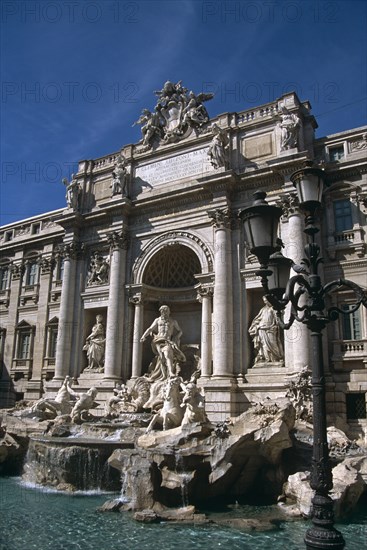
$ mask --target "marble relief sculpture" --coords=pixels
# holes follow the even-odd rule
[[[300,124],[300,118],[295,114],[289,112],[287,108],[283,105],[281,108],[279,125],[280,129],[281,150],[283,151],[297,147],[298,143],[298,135]]]
[[[90,264],[88,280],[87,281],[87,286],[102,284],[108,283],[109,273],[110,266],[108,260],[104,258],[99,252],[95,252],[92,256]]]
[[[212,140],[209,146],[208,153],[209,158],[212,165],[215,169],[221,168],[226,166],[228,159],[228,153],[229,141],[226,132],[219,127],[216,123],[212,123],[211,129],[213,136]]]
[[[74,211],[78,211],[79,207],[80,188],[78,183],[73,174],[72,173],[70,183],[65,177],[62,181],[66,188],[66,199],[68,208],[70,208]]]
[[[97,315],[95,324],[92,328],[90,335],[86,339],[86,341],[83,350],[87,352],[88,366],[84,370],[86,371],[103,372],[104,365],[105,347],[106,338],[105,337],[105,328],[103,322],[103,315]]]
[[[280,330],[275,312],[270,304],[264,296],[263,298],[264,306],[253,320],[249,329],[249,333],[252,338],[256,354],[254,366],[259,365],[261,363],[284,363],[284,355],[283,346],[280,337]]]
[[[159,308],[161,315],[155,319],[151,325],[144,333],[141,338],[141,342],[144,342],[148,336],[152,336],[152,348],[156,358],[152,369],[148,376],[151,380],[164,380],[170,377],[178,375],[180,369],[178,363],[186,360],[185,356],[179,347],[182,332],[176,320],[170,318],[170,308],[164,305]]]
[[[117,158],[114,165],[114,169],[112,173],[113,178],[111,185],[112,192],[112,196],[119,194],[125,196],[127,193],[127,177],[126,158],[121,153]]]
[[[154,92],[157,97],[157,102],[153,112],[147,109],[143,109],[141,116],[133,125],[137,124],[141,125],[143,151],[153,148],[154,144],[159,144],[161,140],[165,143],[174,143],[187,136],[194,130],[199,133],[204,125],[209,122],[209,116],[203,103],[213,98],[213,93],[202,93],[196,94],[181,85],[182,80],[175,84],[168,80],[161,90]]]

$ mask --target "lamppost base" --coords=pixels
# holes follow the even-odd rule
[[[318,549],[331,550],[342,550],[345,546],[345,542],[341,533],[337,530],[333,528],[331,529],[327,529],[311,527],[306,533],[304,540],[307,550],[314,550]]]

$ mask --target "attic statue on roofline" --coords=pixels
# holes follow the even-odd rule
[[[143,109],[141,116],[133,125],[137,124],[141,125],[143,150],[148,150],[160,144],[174,143],[186,137],[194,130],[198,135],[209,120],[209,116],[203,103],[213,98],[213,93],[202,93],[196,94],[182,86],[182,80],[175,84],[168,80],[161,90],[154,92],[158,99],[153,112],[147,109]]]

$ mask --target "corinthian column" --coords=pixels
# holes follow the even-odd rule
[[[107,238],[111,248],[110,277],[110,283],[106,329],[106,340],[105,359],[104,378],[111,379],[120,379],[122,375],[122,344],[124,340],[123,327],[125,299],[124,293],[125,285],[126,257],[126,252],[128,244],[127,234],[124,229],[120,232],[112,232]]]
[[[201,336],[201,377],[211,377],[212,349],[212,333],[213,329],[212,320],[212,302],[213,290],[211,287],[203,286],[198,290],[198,299],[202,304],[202,313]]]
[[[215,277],[214,289],[213,310],[214,315],[213,322],[214,326],[213,335],[213,376],[223,376],[227,377],[233,375],[233,308],[232,285],[232,263],[231,240],[231,213],[228,209],[209,212],[215,230],[214,255]]]
[[[303,215],[299,209],[299,203],[296,194],[287,194],[281,201],[285,216],[284,217],[285,224],[282,227],[282,236],[285,246],[285,250],[284,255],[292,259],[296,264],[300,264],[305,255],[304,251],[305,239],[303,231]],[[296,371],[300,370],[309,365],[309,338],[307,326],[302,323],[294,322],[291,328],[284,333],[285,366]],[[288,306],[285,313],[286,319],[290,310],[290,306]],[[290,275],[291,276],[296,274],[292,269]]]
[[[134,317],[133,345],[132,352],[132,378],[138,378],[142,373],[142,348],[143,344],[139,341],[143,333],[143,326],[144,302],[142,293],[137,293],[131,299],[130,297],[130,302],[135,306]]]
[[[60,304],[60,309],[58,330],[55,365],[55,380],[62,380],[69,374],[71,362],[71,355],[74,318],[73,314],[74,308],[76,268],[76,263],[77,255],[83,247],[74,241],[60,246],[60,253],[64,258],[64,266]]]

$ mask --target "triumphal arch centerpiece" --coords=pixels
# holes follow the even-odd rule
[[[353,168],[364,159],[366,130],[358,129],[327,138],[315,139],[316,120],[311,113],[311,105],[292,92],[257,108],[209,117],[211,94],[192,92],[181,83],[166,82],[152,97],[151,106],[131,116],[141,128],[141,139],[101,158],[79,161],[78,171],[65,179],[66,207],[5,228],[1,234],[6,256],[0,267],[3,284],[0,297],[5,308],[1,318],[4,363],[8,405],[14,397],[30,399],[55,395],[67,375],[83,390],[96,386],[100,401],[107,398],[120,383],[132,387],[142,378],[151,384],[179,373],[185,381],[193,377],[205,396],[206,412],[210,420],[223,420],[244,411],[251,403],[286,394],[290,379],[310,367],[307,327],[299,324],[283,334],[269,305],[263,302],[257,259],[248,248],[239,213],[252,203],[254,191],[266,190],[268,203],[283,207],[279,240],[283,253],[300,265],[304,246],[303,221],[290,175],[313,160],[327,172],[330,184],[325,195],[325,212],[320,243],[325,253],[325,279],[335,278],[335,272],[353,270],[351,278],[363,287],[366,244],[363,229],[367,190],[365,174]],[[346,416],[345,392],[359,391],[366,355],[352,343],[358,334],[350,334],[346,349],[341,324],[328,335],[329,414]],[[345,231],[336,231],[334,202],[351,202],[353,239]],[[366,341],[367,321],[361,312],[359,340]],[[346,162],[333,160],[333,151],[342,147]],[[345,372],[355,372],[346,383]]]

